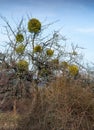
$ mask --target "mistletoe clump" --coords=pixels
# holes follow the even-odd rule
[[[48,56],[52,56],[54,54],[54,50],[48,49],[46,52],[46,53]]]
[[[65,68],[64,69],[68,68],[69,65],[68,62],[64,61],[62,62],[61,63],[61,67]]]
[[[23,34],[18,33],[16,36],[16,42],[20,42],[20,43],[24,41],[24,38]]]
[[[18,46],[15,50],[17,54],[23,54],[25,50],[25,46],[22,44]]]
[[[28,69],[28,62],[25,60],[19,60],[18,64],[17,62],[17,67],[20,73],[21,72],[29,70]]]
[[[56,57],[56,59],[53,59],[52,62],[51,60],[52,64],[58,65],[59,63],[59,61]]]
[[[32,33],[38,33],[41,29],[41,24],[39,20],[34,18],[32,19],[30,19],[28,23],[28,31]]]
[[[40,71],[39,75],[43,77],[43,76],[47,76],[51,74],[51,70],[46,68],[44,68]]]
[[[69,68],[69,72],[72,76],[76,76],[78,74],[79,70],[79,69],[77,65],[69,65],[68,70]]]
[[[34,48],[34,51],[35,53],[38,52],[40,53],[42,51],[42,47],[40,45],[36,45]]]
[[[74,51],[73,50],[72,55],[76,56],[74,55],[77,55],[77,53],[78,52]]]

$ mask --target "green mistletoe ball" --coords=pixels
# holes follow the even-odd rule
[[[28,25],[28,31],[32,33],[38,33],[41,29],[41,24],[39,20],[35,18],[33,18],[29,20]]]
[[[19,60],[19,63],[18,61],[17,65],[19,72],[27,71],[28,69],[28,62],[25,60]]]
[[[52,56],[54,54],[54,50],[48,49],[46,52],[46,53],[48,56]]]
[[[19,32],[16,36],[16,42],[20,42],[20,43],[24,41],[24,37],[23,34],[19,34]]]
[[[69,69],[70,74],[74,76],[78,74],[79,70],[79,69],[77,65],[69,65],[68,69]]]
[[[15,50],[17,54],[23,54],[25,50],[25,46],[22,44],[18,46],[18,48],[17,46]]]
[[[34,53],[38,52],[41,53],[42,51],[42,47],[40,45],[36,45],[34,48]]]

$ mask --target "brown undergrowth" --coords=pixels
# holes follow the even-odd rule
[[[29,103],[31,104],[28,113],[23,116],[22,116],[21,120],[18,121],[18,126],[17,130],[94,130],[94,93],[91,92],[90,86],[86,85],[85,88],[82,88],[82,87],[78,80],[69,79],[65,77],[60,77],[62,78],[58,78],[54,81],[50,83],[47,87],[35,89],[34,93],[33,94],[33,100]]]

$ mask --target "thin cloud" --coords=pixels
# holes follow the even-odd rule
[[[83,33],[94,33],[94,28],[78,28],[76,31]]]

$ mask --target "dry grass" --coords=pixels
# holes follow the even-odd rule
[[[20,127],[16,130],[94,130],[94,93],[90,90],[90,86],[85,86],[85,88],[82,88],[80,82],[79,84],[79,80],[73,80],[63,77],[57,79],[48,85],[48,87],[36,89],[34,93],[33,94],[33,99],[31,103],[30,101],[30,110],[28,114],[24,115],[22,119],[18,122],[19,126]]]
[[[13,112],[7,112],[5,113],[0,113],[0,130],[14,130],[17,126],[17,122],[20,117],[17,113],[15,116]]]
[[[38,88],[33,84],[32,94],[31,95],[31,99],[22,99],[17,102],[17,112],[18,112],[15,116],[13,112],[10,112],[0,113],[0,130],[94,130],[94,94],[91,90],[93,84],[86,84],[82,83],[79,79],[76,80],[70,79],[67,77],[60,77],[62,78],[58,78],[50,83],[47,87],[44,87]]]

